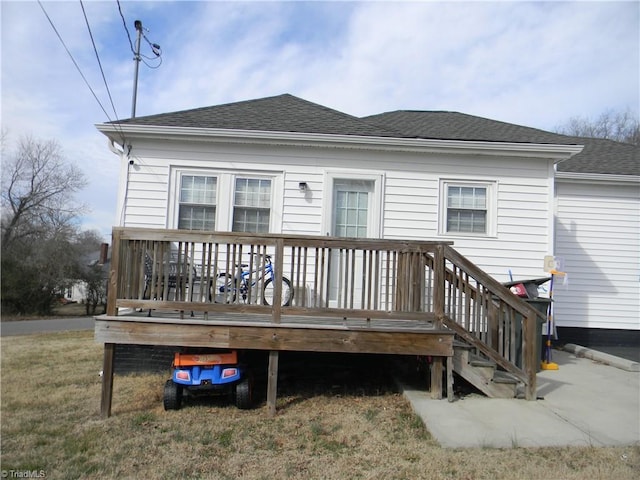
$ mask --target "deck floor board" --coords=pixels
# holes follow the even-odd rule
[[[206,314],[185,312],[182,318],[178,315],[165,312],[152,312],[150,317],[147,312],[143,311],[117,316],[102,315],[95,318],[99,321],[112,321],[186,325],[237,326],[313,329],[383,331],[390,332],[413,332],[434,333],[436,329],[432,321],[403,320],[399,319],[384,319],[342,318],[319,316],[297,315],[283,315],[280,323],[273,323],[271,314],[241,313],[213,313]]]

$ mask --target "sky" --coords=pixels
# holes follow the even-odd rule
[[[455,111],[552,131],[572,117],[594,118],[608,110],[640,112],[640,3],[634,1],[576,2],[340,1],[286,2],[172,1],[14,1],[0,0],[1,42],[1,120],[7,157],[23,135],[58,141],[67,160],[83,171],[89,185],[74,197],[89,209],[81,218],[82,229],[97,230],[107,241],[116,219],[116,201],[120,169],[119,157],[110,152],[106,138],[96,130],[95,124],[131,117],[134,80],[135,20],[141,20],[144,30],[137,87],[136,116],[141,116],[266,97],[288,93],[358,117],[400,109]],[[161,46],[161,58],[154,56],[149,43]]]

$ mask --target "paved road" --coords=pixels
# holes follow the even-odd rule
[[[79,317],[77,318],[60,318],[37,320],[11,321],[4,321],[0,323],[0,335],[5,336],[24,335],[28,334],[65,331],[90,330],[94,329],[94,321],[93,317]]]

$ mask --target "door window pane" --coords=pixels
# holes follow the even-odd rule
[[[368,236],[368,222],[371,197],[373,194],[374,182],[370,180],[358,180],[336,179],[334,183],[334,216],[333,235],[341,237],[347,237],[364,238]]]

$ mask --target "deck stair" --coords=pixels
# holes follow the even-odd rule
[[[473,352],[474,348],[468,344],[457,339],[454,343],[453,370],[456,373],[490,398],[514,398],[517,392],[518,380],[513,376],[506,372],[499,370],[494,362],[478,355]]]

